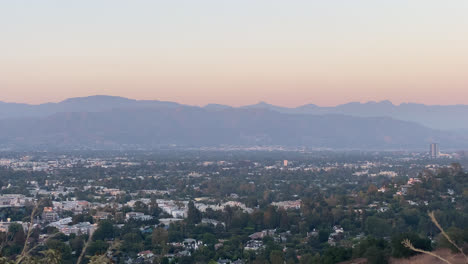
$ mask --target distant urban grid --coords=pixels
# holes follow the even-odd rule
[[[1,182],[0,209],[0,230],[6,239],[2,251],[4,256],[14,256],[26,236],[31,249],[39,256],[43,250],[57,250],[63,262],[94,261],[99,257],[113,263],[258,263],[263,260],[275,263],[337,263],[354,259],[376,263],[395,261],[403,257],[422,258],[400,244],[405,237],[424,250],[435,249],[446,257],[460,257],[442,248],[448,243],[426,213],[435,210],[438,221],[455,237],[466,224],[467,175],[461,166],[467,163],[465,152],[440,153],[438,143],[431,143],[428,152],[362,152],[251,150],[185,150],[110,152],[83,151],[72,154],[43,152],[17,153],[4,153],[0,161]]]

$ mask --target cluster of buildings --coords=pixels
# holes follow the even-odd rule
[[[255,210],[254,209],[247,207],[244,203],[237,201],[228,201],[221,204],[211,204],[199,203],[195,203],[196,208],[202,212],[206,212],[207,209],[210,209],[214,211],[223,211],[226,207],[230,207],[232,208],[237,207],[243,210],[244,212],[251,213]]]
[[[74,234],[78,235],[82,235],[84,234],[88,235],[93,233],[97,227],[97,225],[96,224],[92,224],[88,222],[82,222],[72,225],[71,223],[73,222],[71,217],[67,217],[69,218],[64,218],[49,224],[46,226],[54,227],[58,229],[58,231],[66,235]]]
[[[105,159],[97,158],[86,158],[72,157],[64,155],[56,157],[52,157],[42,156],[39,158],[28,155],[16,158],[4,158],[0,159],[0,166],[7,167],[19,171],[39,171],[50,172],[55,170],[66,169],[77,167],[91,168],[96,167],[109,168],[137,166],[142,164],[141,163],[132,161],[125,157],[117,157]]]
[[[420,178],[410,178],[405,185],[401,185],[399,191],[397,191],[395,195],[399,196],[397,195],[403,196],[407,195],[408,191],[408,189],[412,186],[417,183],[421,183],[422,182]]]
[[[333,228],[333,232],[329,235],[328,242],[328,244],[332,246],[336,246],[336,244],[344,238],[344,230],[342,227],[338,226],[334,226]]]
[[[29,228],[29,223],[24,222],[20,221],[17,221],[13,222],[9,220],[11,219],[7,219],[7,221],[1,221],[0,224],[0,232],[8,232],[8,231],[10,227],[13,223],[20,224],[23,228],[24,231],[27,231]]]
[[[295,200],[293,201],[288,201],[276,202],[272,202],[271,205],[272,205],[279,208],[286,210],[293,209],[300,209],[301,207],[302,201],[300,200]]]
[[[142,221],[148,221],[153,219],[153,217],[149,215],[145,215],[144,213],[138,212],[128,212],[127,214],[126,212],[125,219],[127,221],[133,220]]]
[[[90,203],[86,201],[78,200],[74,200],[70,201],[63,201],[57,202],[59,201],[53,201],[53,209],[58,212],[69,211],[70,211],[76,214],[81,213],[86,210],[90,208]]]
[[[285,232],[281,233],[278,233],[276,229],[268,229],[258,232],[254,233],[250,235],[249,236],[250,241],[247,241],[244,247],[244,250],[255,251],[257,251],[265,248],[264,246],[263,239],[266,237],[271,237],[274,241],[278,243],[282,243],[286,242],[288,237],[291,235],[290,231]]]
[[[19,194],[3,194],[5,195],[0,195],[0,208],[13,207],[23,207],[32,203],[33,202],[33,198],[27,197],[25,195]]]

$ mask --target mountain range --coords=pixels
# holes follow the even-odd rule
[[[173,102],[138,100],[109,96],[89,96],[91,97],[73,98],[61,102],[36,105],[9,103],[0,102],[0,149],[118,149],[127,148],[152,149],[164,146],[200,147],[207,146],[240,145],[238,146],[278,145],[283,146],[342,149],[426,149],[430,142],[440,142],[443,147],[457,149],[468,147],[468,137],[464,132],[468,127],[468,105],[432,106],[417,104],[407,104],[395,105],[388,101],[361,103],[350,103],[333,107],[322,107],[310,104],[294,108],[275,106],[262,102],[258,104],[241,107],[213,104],[202,107],[185,105]]]

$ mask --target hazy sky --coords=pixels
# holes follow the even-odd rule
[[[390,99],[393,103],[414,102],[433,104],[468,104],[468,0],[402,0],[381,1],[371,0],[290,0],[167,0],[163,1],[123,0],[36,1],[0,1],[0,101],[37,103],[61,100],[70,97],[100,94],[116,95],[139,99],[158,99],[198,105],[213,103],[241,105],[264,101],[289,107],[304,104],[334,105],[346,102]]]

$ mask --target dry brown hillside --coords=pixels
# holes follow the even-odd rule
[[[392,259],[390,260],[390,264],[447,264],[442,261],[434,257],[427,255],[423,254],[419,254],[408,259]],[[448,260],[452,263],[455,264],[466,264],[464,257],[460,254],[456,254],[452,253],[449,249],[439,249],[433,252]]]

